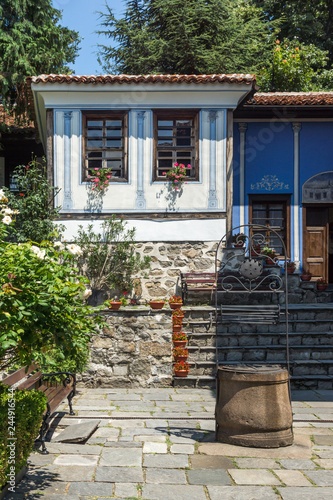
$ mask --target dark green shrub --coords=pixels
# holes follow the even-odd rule
[[[28,457],[33,448],[34,441],[38,435],[42,420],[42,415],[46,408],[47,397],[41,392],[33,390],[25,391],[17,390],[13,392],[13,400],[12,393],[8,387],[0,384],[0,441],[1,445],[0,452],[0,489],[5,486],[15,468],[15,475],[19,472],[26,463]],[[8,445],[12,445],[12,450]],[[13,411],[14,415],[10,413]]]

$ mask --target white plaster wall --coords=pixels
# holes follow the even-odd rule
[[[153,174],[153,144],[152,129],[153,111],[149,109],[140,109],[146,113],[143,124],[143,186],[146,209],[139,211],[156,212],[179,212],[186,211],[194,213],[208,211],[208,200],[210,185],[210,131],[209,110],[200,111],[200,119],[199,169],[200,173],[199,181],[189,182],[178,192],[171,187],[169,182],[152,182]],[[82,153],[81,114],[80,110],[72,110],[70,149],[71,191],[73,206],[71,210],[63,209],[63,212],[112,212],[119,213],[135,211],[138,184],[138,166],[140,162],[138,155],[138,110],[131,110],[129,120],[129,175],[128,182],[111,184],[103,196],[92,197],[91,184],[82,182]],[[225,211],[226,184],[225,179],[226,149],[225,110],[218,110],[216,114],[216,139],[215,143],[216,157],[216,195],[218,203],[217,210]],[[64,197],[64,169],[65,165],[64,144],[64,110],[55,110],[55,132],[54,149],[55,183],[61,190],[56,201],[57,205],[63,206]]]
[[[140,220],[128,219],[126,229],[130,229],[135,228],[135,241],[142,242],[193,241],[219,241],[226,232],[226,219],[209,219],[179,220],[175,221],[169,220]],[[64,239],[68,242],[72,242],[76,234],[80,224],[86,230],[89,224],[93,224],[95,232],[101,232],[101,220],[73,220],[61,220],[57,222],[65,225]]]

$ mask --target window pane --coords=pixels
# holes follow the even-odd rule
[[[102,160],[94,159],[96,160],[88,160],[88,168],[90,169],[97,168],[101,168],[102,166]]]
[[[168,138],[173,136],[173,130],[171,129],[158,129],[158,137],[160,138],[164,138],[164,137]]]
[[[87,158],[102,158],[102,152],[98,151],[94,151],[96,152],[88,152],[87,154]]]
[[[164,139],[160,139],[162,140],[158,140],[158,146],[171,146],[173,145],[173,141],[171,138],[170,140]]]
[[[158,127],[162,126],[163,127],[173,127],[173,121],[162,120],[158,120]]]
[[[107,129],[106,132],[106,136],[109,137],[121,137],[122,133],[121,129],[120,128],[118,129]]]
[[[115,121],[106,120],[106,127],[121,127],[122,125],[122,121],[120,120],[113,120]]]
[[[91,128],[87,130],[87,136],[90,137],[96,137],[98,138],[103,136],[103,129],[101,128]]]
[[[122,141],[118,139],[108,139],[106,142],[106,147],[117,148],[121,148],[122,146]]]
[[[112,151],[106,150],[104,156],[106,158],[120,159],[122,158],[121,153],[122,152],[118,150]]]
[[[158,161],[158,167],[160,168],[164,168],[169,169],[167,168],[172,168],[173,165],[172,160],[163,159]]]
[[[107,168],[117,169],[121,168],[122,164],[123,163],[119,160],[108,160],[107,163]]]
[[[191,138],[181,138],[177,137],[176,140],[176,145],[179,146],[190,146],[191,144]]]
[[[103,127],[103,121],[91,120],[87,120],[87,127]]]
[[[103,141],[101,140],[93,140],[89,139],[88,141],[87,139],[87,147],[90,148],[102,148],[103,146]]]

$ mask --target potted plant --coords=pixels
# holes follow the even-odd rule
[[[324,291],[327,287],[328,284],[327,281],[322,278],[319,278],[317,281],[317,290],[322,291]]]
[[[181,347],[177,347],[173,349],[173,354],[175,361],[186,361],[189,355],[188,349]]]
[[[150,307],[153,309],[162,309],[165,303],[165,301],[163,300],[156,300],[154,299],[149,301]]]
[[[179,332],[173,333],[173,334],[172,338],[174,347],[185,347],[187,341],[187,337],[185,333],[181,331]]]
[[[109,309],[113,310],[117,310],[121,307],[122,303],[120,300],[114,299],[110,301],[109,302],[109,306],[108,304]]]
[[[172,318],[173,328],[173,332],[180,332],[182,328],[182,326],[183,316],[176,316]]]
[[[182,299],[180,296],[172,295],[169,300],[169,304],[171,309],[180,309],[183,304]]]
[[[236,249],[237,248],[243,247],[246,240],[246,235],[243,233],[238,233],[234,235],[233,235],[232,239],[233,245]]]
[[[176,377],[187,377],[190,369],[190,365],[185,361],[178,361],[180,362],[176,362],[174,366],[174,373]]]
[[[189,163],[186,168],[184,164],[182,164],[174,163],[173,168],[172,168],[167,172],[163,172],[162,175],[167,177],[168,180],[171,181],[171,184],[177,192],[180,189],[183,183],[187,184],[186,183],[185,181],[187,173],[187,170],[191,169],[191,165]]]
[[[302,273],[300,277],[301,277],[301,280],[306,282],[311,280],[312,275],[310,271],[308,269],[304,268]]]
[[[287,274],[291,274],[294,273],[295,269],[296,269],[296,265],[295,262],[291,261],[287,261]]]
[[[260,244],[254,243],[253,241],[250,251],[250,256],[252,257],[256,257],[260,255],[261,253],[261,248]]]
[[[262,249],[262,254],[266,256],[266,265],[270,266],[275,265],[276,251],[273,249],[269,247],[264,247],[263,251]]]

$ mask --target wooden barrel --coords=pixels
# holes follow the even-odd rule
[[[289,391],[289,375],[287,370],[278,365],[269,366],[261,365],[245,365],[229,366],[225,365],[218,368],[218,380],[216,409],[217,441],[227,443],[244,446],[271,448],[291,445],[293,441],[292,422],[292,412]]]

